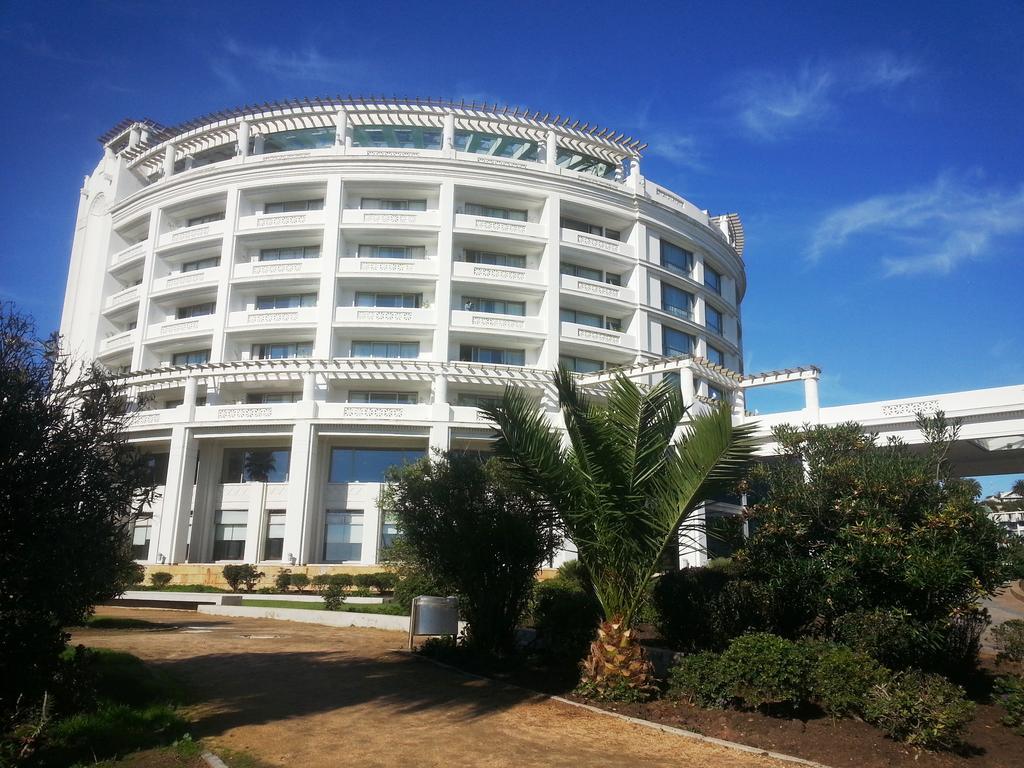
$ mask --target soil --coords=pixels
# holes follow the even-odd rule
[[[185,713],[192,721],[191,736],[202,739],[214,752],[240,749],[268,766],[340,767],[477,765],[483,768],[634,764],[657,767],[698,765],[704,768],[784,768],[790,764],[617,721],[561,703],[522,688],[475,679],[430,664],[403,651],[406,634],[361,628],[337,628],[270,620],[208,616],[184,611],[101,607],[99,615],[144,619],[159,626],[133,629],[80,629],[73,632],[73,642],[131,652],[181,680],[191,690],[193,702]]]

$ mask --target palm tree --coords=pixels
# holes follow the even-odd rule
[[[499,431],[495,450],[510,466],[516,480],[539,492],[556,511],[568,536],[577,547],[580,563],[590,575],[604,615],[587,659],[583,663],[582,687],[598,696],[639,698],[651,690],[652,669],[634,635],[633,624],[664,551],[697,504],[732,486],[753,452],[752,426],[734,427],[727,406],[712,408],[692,418],[677,443],[672,440],[686,411],[677,388],[665,382],[646,390],[620,374],[611,383],[604,406],[594,402],[581,391],[572,374],[561,367],[553,374],[569,444],[521,389],[508,388],[498,405],[483,410]]]

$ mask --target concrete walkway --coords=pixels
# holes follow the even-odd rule
[[[190,612],[103,607],[99,615],[140,618],[161,624],[160,629],[77,630],[72,641],[131,652],[179,677],[194,690],[198,704],[192,707],[193,735],[218,745],[249,752],[269,765],[311,768],[342,766],[568,766],[591,765],[698,766],[705,768],[778,767],[792,765],[621,722],[506,686],[467,678],[401,653],[404,634],[356,627],[343,629],[258,619],[201,616]]]

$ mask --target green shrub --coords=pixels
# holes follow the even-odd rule
[[[274,578],[274,586],[277,591],[284,593],[288,592],[292,582],[292,575],[289,569],[283,569],[278,572]]]
[[[557,568],[557,575],[554,580],[558,580],[562,583],[580,590],[591,590],[591,580],[589,575],[578,559],[566,561]]]
[[[834,622],[833,633],[836,641],[853,649],[867,654],[890,668],[901,669],[917,665],[929,641],[922,629],[905,610],[880,610],[853,612],[841,616]]]
[[[243,588],[248,592],[252,592],[258,582],[265,574],[258,571],[253,564],[232,564],[224,566],[222,573],[225,580],[233,592],[237,592]]]
[[[162,589],[169,585],[173,578],[172,573],[158,571],[150,574],[150,582],[153,587],[157,589]]]
[[[783,638],[766,633],[752,633],[734,639],[719,659],[719,673],[729,696],[747,707],[755,708],[774,705],[797,707],[808,699],[808,662],[798,645]]]
[[[346,595],[345,588],[338,584],[334,583],[330,583],[323,592],[324,606],[325,610],[335,611],[342,610]]]
[[[318,574],[312,578],[311,583],[314,590],[319,594],[324,594],[331,583],[331,575],[325,574]]]
[[[433,576],[416,569],[407,567],[395,586],[393,596],[393,602],[402,607],[407,615],[411,609],[412,601],[415,597],[422,595],[447,596],[452,591],[445,587]]]
[[[397,581],[397,575],[390,572],[375,572],[368,575],[366,582],[368,587],[376,591],[377,594],[382,594],[393,590]]]
[[[967,727],[974,714],[975,705],[964,698],[964,691],[940,675],[911,670],[894,674],[890,680],[874,687],[868,694],[865,707],[865,719],[894,739],[929,749],[952,749],[960,744]]]
[[[808,662],[808,685],[810,698],[821,707],[823,711],[834,717],[861,716],[864,710],[867,696],[874,687],[885,682],[891,674],[876,661],[866,654],[831,642],[808,640],[800,643]]]
[[[295,587],[301,594],[305,588],[309,586],[310,582],[310,578],[304,573],[291,573],[289,581],[291,586]]]
[[[1007,712],[1001,720],[1004,725],[1014,728],[1015,732],[1024,736],[1024,678],[1017,676],[1004,676],[996,679],[994,689],[997,695],[997,701]]]
[[[374,577],[373,574],[367,573],[359,573],[354,576],[354,586],[359,587],[357,588],[368,590],[373,588]]]
[[[687,699],[692,703],[702,707],[720,708],[726,706],[731,700],[721,673],[720,654],[708,651],[685,656],[676,663],[670,671],[668,683],[668,692],[670,696]]]
[[[1024,620],[1014,619],[999,624],[992,629],[992,642],[997,651],[997,662],[1007,661],[1014,662],[1024,662]]]
[[[58,765],[70,765],[85,761],[91,763],[98,758],[113,758],[135,751],[168,743],[185,734],[188,724],[168,705],[153,705],[140,709],[121,704],[105,703],[96,711],[77,714],[54,724],[47,734],[45,745],[39,756],[41,764]]]
[[[578,581],[567,581],[559,577],[539,584],[535,587],[533,611],[534,625],[545,652],[556,660],[565,661],[579,661],[585,656],[590,643],[594,639],[595,627],[601,615],[600,605],[592,593],[581,588]]]
[[[329,586],[337,586],[343,589],[347,589],[353,586],[356,582],[356,578],[353,574],[343,573],[336,573],[329,576],[327,581]]]

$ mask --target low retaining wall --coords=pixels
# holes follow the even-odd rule
[[[213,605],[207,604],[198,606],[198,612],[204,614],[237,617],[273,619],[340,627],[363,627],[405,632],[409,631],[409,617],[383,614],[373,614],[339,611],[281,608],[251,607],[231,605]]]
[[[264,594],[255,592],[242,595],[243,601],[252,600],[270,600],[294,602],[298,604],[305,603],[322,603],[323,599],[320,595],[304,594]],[[382,604],[391,598],[377,597],[363,597],[345,595],[345,602],[349,604]]]
[[[165,607],[187,609],[194,609],[201,605],[241,605],[243,596],[239,594],[225,594],[198,592],[164,592],[140,590],[128,590],[109,604],[131,607]]]

